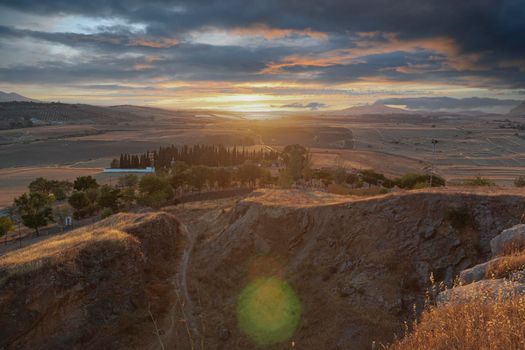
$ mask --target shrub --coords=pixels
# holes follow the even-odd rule
[[[166,179],[159,177],[155,175],[146,175],[141,178],[139,185],[140,196],[139,200],[140,204],[148,206],[154,208],[160,208],[173,198],[174,194],[173,190],[169,183]]]
[[[329,184],[327,188],[328,193],[342,195],[346,195],[350,193],[350,188],[344,185],[340,184]]]
[[[517,177],[514,181],[514,185],[517,187],[525,187],[525,176],[521,176]]]
[[[426,174],[408,173],[395,180],[395,182],[400,188],[409,189],[413,189],[417,186],[423,186],[420,184],[425,184],[425,188],[430,182],[430,175]],[[439,187],[445,185],[445,180],[441,177],[434,174],[432,177],[432,187]]]
[[[464,181],[464,184],[468,186],[493,186],[495,185],[494,181],[477,176],[478,177],[476,177],[472,179],[468,179]]]
[[[0,218],[0,237],[4,236],[6,234],[14,229],[12,221],[7,217],[3,217],[5,216],[1,217]]]
[[[91,176],[80,176],[75,180],[73,186],[75,190],[80,191],[85,191],[91,188],[98,188],[98,184],[96,180],[96,179]]]
[[[466,303],[452,303],[439,306],[430,306],[423,313],[418,323],[414,323],[412,332],[407,335],[403,339],[386,348],[390,350],[437,349],[454,349],[458,350],[477,349],[523,349],[523,334],[525,334],[525,296],[516,296],[506,300],[499,298],[495,301],[488,302],[481,295],[481,299]]]
[[[102,220],[103,219],[106,218],[112,215],[113,215],[113,211],[111,209],[107,208],[103,209],[100,215]]]
[[[86,217],[92,216],[96,211],[95,201],[92,196],[83,191],[74,192],[69,198],[68,202],[74,210],[74,215],[75,219],[80,219]]]
[[[38,236],[39,232],[39,228],[47,225],[48,223],[53,221],[51,205],[52,201],[52,197],[43,193],[37,192],[30,192],[29,194],[25,193],[19,197],[15,199],[14,203],[17,211],[20,215],[23,223],[27,227],[34,229]]]

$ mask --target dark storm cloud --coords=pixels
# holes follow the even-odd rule
[[[431,110],[452,109],[479,109],[495,107],[506,107],[511,108],[517,106],[521,101],[517,100],[486,98],[479,98],[475,97],[471,98],[464,98],[460,99],[447,97],[422,97],[420,98],[397,98],[381,99],[375,102],[376,105],[404,105],[411,109]]]
[[[243,0],[186,0],[182,1],[94,0],[90,1],[58,0],[0,0],[0,6],[39,16],[79,15],[97,20],[118,18],[123,23],[107,26],[98,25],[96,33],[50,32],[0,26],[0,38],[5,40],[29,38],[79,48],[94,56],[77,64],[49,60],[36,66],[24,66],[22,58],[20,65],[0,68],[0,80],[12,82],[60,82],[70,80],[128,80],[161,77],[168,79],[211,80],[225,80],[229,81],[287,79],[292,81],[351,82],[366,78],[376,78],[399,81],[433,81],[464,84],[474,86],[516,88],[525,87],[525,2],[521,0],[397,0],[327,0],[288,0],[247,1]],[[302,56],[306,54],[355,47],[356,33],[369,32],[363,40],[369,40],[379,46],[389,44],[389,37],[381,33],[395,33],[396,40],[403,41],[424,39],[449,38],[454,47],[441,52],[427,48],[412,52],[395,51],[373,54],[366,53],[350,62],[333,62],[322,66],[299,64],[282,68],[278,74],[261,73],[268,64],[282,61],[288,55]],[[219,28],[231,30],[256,27],[263,31],[274,29],[310,31],[327,34],[327,39],[312,47],[277,45],[273,47],[246,47],[242,44],[225,46],[196,44],[187,41],[187,35],[193,31],[209,28]],[[128,29],[132,25],[141,25],[145,29],[138,33]],[[453,67],[448,61],[453,60],[461,56],[462,63]],[[122,57],[127,53],[144,56],[139,58]],[[0,9],[0,25],[4,15]],[[290,36],[299,36],[295,31]]]
[[[295,103],[283,105],[282,104],[281,108],[291,108],[304,109],[308,109],[313,111],[317,110],[321,108],[327,107],[327,105],[323,103],[315,102],[311,102],[306,104],[299,103]]]
[[[260,1],[230,0],[200,1],[191,0],[181,1],[165,1],[109,0],[77,1],[53,0],[49,1],[31,0],[2,0],[0,4],[29,13],[54,15],[59,14],[77,14],[89,16],[120,17],[130,21],[144,23],[153,31],[160,33],[174,33],[207,26],[230,27],[248,26],[257,23],[264,23],[275,28],[309,28],[320,31],[340,33],[375,31],[397,32],[406,37],[448,36],[455,39],[465,51],[499,50],[508,53],[513,50],[523,53],[525,49],[522,38],[525,31],[525,3],[521,0],[504,0],[500,1],[488,0],[401,0],[397,1],[385,0],[332,0],[325,1],[313,0],[291,1],[274,0]]]

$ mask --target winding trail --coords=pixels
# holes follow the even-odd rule
[[[179,300],[184,317],[191,334],[192,338],[198,338],[200,334],[197,320],[195,318],[195,308],[188,290],[187,281],[187,273],[192,254],[195,244],[196,238],[194,234],[190,232],[185,224],[181,222],[180,227],[183,233],[189,240],[181,259],[181,263],[179,272],[177,275],[176,283],[178,290],[182,292],[181,300]]]

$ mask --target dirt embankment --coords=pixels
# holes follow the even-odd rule
[[[115,215],[94,225],[22,249],[0,258],[0,349],[252,349],[261,344],[270,349],[370,349],[373,343],[389,342],[402,333],[403,322],[420,310],[431,273],[439,280],[448,283],[462,270],[486,259],[490,251],[489,241],[504,229],[517,223],[525,208],[525,196],[442,192],[417,192],[354,200],[345,197],[311,192],[263,190],[239,201],[228,200],[193,203],[165,209],[176,214],[183,224],[168,213]],[[261,278],[271,282],[261,284]],[[247,300],[247,306],[238,304]]]
[[[238,297],[245,286],[258,277],[275,276],[288,282],[299,298],[302,308],[302,316],[293,336],[286,341],[268,347],[274,349],[289,349],[293,343],[299,349],[370,349],[374,340],[376,344],[392,341],[396,335],[401,336],[403,321],[409,319],[421,309],[431,272],[438,281],[450,283],[461,270],[484,260],[489,253],[489,241],[503,229],[517,223],[525,208],[525,197],[518,195],[486,195],[425,192],[390,195],[370,199],[350,201],[342,197],[311,193],[270,191],[256,193],[218,216],[207,214],[196,220],[202,229],[193,256],[188,280],[190,294],[198,295],[205,322],[204,333],[208,348],[227,349],[248,349],[254,346],[253,340],[241,332],[236,316]],[[201,223],[207,218],[209,224]]]
[[[176,274],[185,239],[180,233],[179,222],[171,215],[164,213],[150,214],[118,214],[100,222],[10,253],[0,258],[0,349],[147,349],[155,338],[154,320],[165,319],[177,300],[171,277]],[[159,348],[159,343],[154,344],[153,348]]]

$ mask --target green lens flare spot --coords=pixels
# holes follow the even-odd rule
[[[240,329],[259,345],[268,345],[278,343],[289,339],[294,333],[299,323],[301,315],[301,306],[298,298],[289,284],[277,278],[271,277],[267,278],[260,278],[250,283],[242,290],[237,303],[237,318]]]

